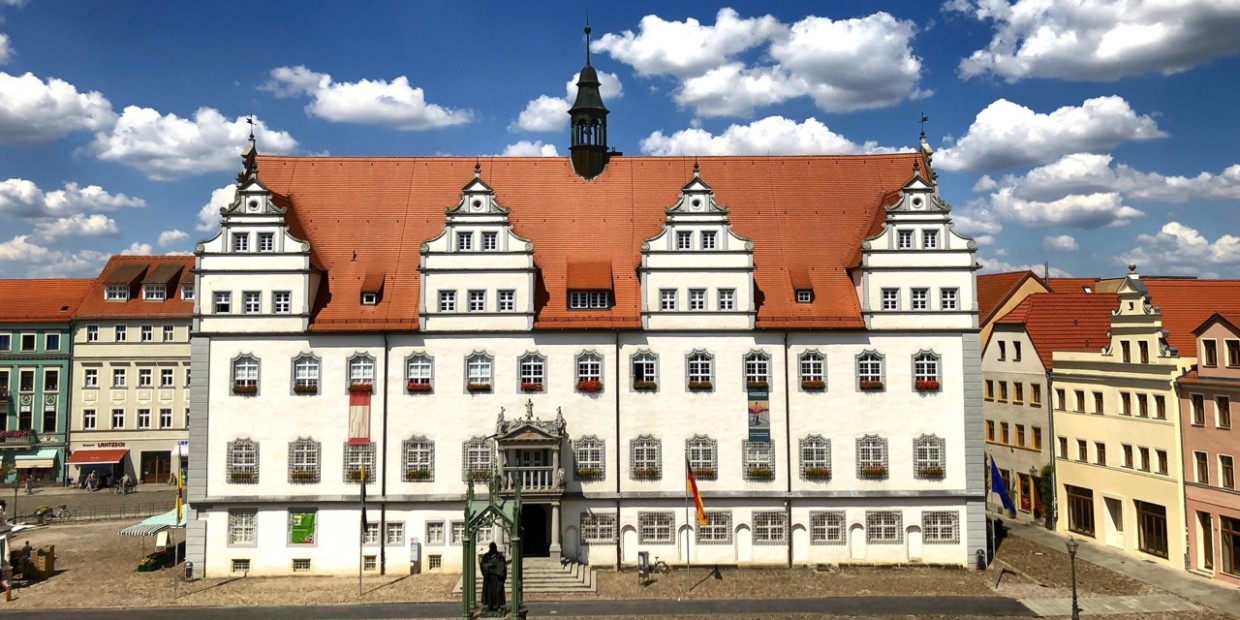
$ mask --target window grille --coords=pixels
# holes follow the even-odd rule
[[[593,382],[601,384],[602,380],[603,362],[602,357],[592,352],[587,352],[578,356],[576,362],[576,380],[580,387],[582,383]]]
[[[846,520],[844,511],[811,511],[810,516],[810,528],[811,544],[818,545],[842,545],[846,543],[845,532],[845,526]]]
[[[690,388],[707,389],[712,388],[713,370],[713,357],[708,353],[699,351],[691,354],[687,361],[687,377]]]
[[[364,445],[356,445],[347,443],[343,444],[343,460],[342,475],[343,481],[347,483],[360,484],[364,473],[367,483],[373,483],[376,478],[376,460],[375,443],[371,442]]]
[[[601,480],[605,478],[606,471],[605,467],[606,459],[605,441],[593,435],[588,435],[572,442],[576,478],[585,481]]]
[[[583,513],[581,515],[581,539],[584,544],[599,543],[614,543],[617,536],[617,520],[614,514]]]
[[[320,370],[320,364],[318,359],[311,355],[304,355],[294,359],[294,381],[293,388],[295,393],[310,394],[317,393],[319,388]]]
[[[257,484],[259,480],[259,444],[248,438],[241,438],[227,443],[226,448],[226,466],[229,482],[240,484]]]
[[[463,442],[463,468],[462,477],[465,482],[471,479],[478,481],[485,481],[490,479],[493,466],[493,453],[491,445],[488,439],[484,437],[475,437]]]
[[[802,438],[799,443],[800,452],[801,480],[825,481],[830,479],[832,474],[831,455],[831,441],[816,434]]]
[[[857,377],[859,390],[883,390],[883,357],[875,352],[865,352],[857,357]]]
[[[939,479],[945,476],[946,470],[945,439],[932,435],[923,435],[913,440],[914,470],[914,478],[919,479]]]
[[[375,374],[375,360],[368,355],[359,355],[350,358],[348,366],[349,378],[350,385],[373,385]]]
[[[363,571],[377,571],[377,556],[373,555],[365,555],[363,558]]]
[[[305,438],[299,437],[296,441],[290,442],[288,449],[288,462],[289,482],[296,484],[311,484],[321,482],[321,444],[311,438]]]
[[[236,573],[248,573],[250,569],[250,559],[231,559],[231,572]]]
[[[888,474],[888,459],[887,440],[877,435],[866,435],[856,440],[856,454],[857,478],[862,479],[886,479]]]
[[[257,541],[256,535],[257,509],[229,509],[228,514],[228,533],[229,545],[256,545]]]
[[[923,541],[927,544],[955,544],[959,542],[959,513],[952,511],[923,511],[922,516]]]
[[[699,544],[716,545],[729,545],[733,543],[732,511],[712,510],[706,512],[707,524],[696,524],[696,539]]]
[[[675,540],[674,535],[675,517],[673,511],[661,511],[657,512],[638,512],[639,530],[639,542],[643,544],[673,544]]]
[[[746,387],[756,388],[765,387],[769,387],[770,375],[770,358],[766,353],[760,352],[750,352],[744,356],[744,364]]]
[[[302,559],[292,559],[292,572],[297,573],[301,573],[310,572],[311,568],[311,560],[307,558]]]
[[[696,435],[686,441],[685,447],[686,457],[692,468],[697,479],[702,480],[717,480],[718,452],[716,440],[704,435]]]
[[[744,480],[753,481],[766,481],[773,480],[775,476],[775,452],[773,443],[766,441],[757,441],[743,440],[742,443]]]
[[[781,545],[787,543],[787,526],[786,513],[782,511],[754,511],[753,516],[753,544],[758,545]]]
[[[432,554],[428,556],[428,570],[437,570],[442,568],[442,554]]]
[[[434,482],[434,442],[423,436],[413,436],[402,442],[402,462],[403,474],[402,479],[406,482]]]
[[[866,511],[866,535],[868,544],[901,544],[903,540],[902,512],[898,511]]]
[[[643,435],[630,442],[630,451],[631,475],[633,479],[642,480],[657,480],[661,478],[661,441],[649,435]]]

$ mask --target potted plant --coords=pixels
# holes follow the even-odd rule
[[[293,390],[295,394],[300,394],[304,395],[309,394],[316,394],[318,391],[318,387],[317,383],[299,383],[294,385]]]
[[[234,483],[245,483],[245,484],[257,482],[258,477],[257,472],[248,470],[229,471],[229,482]]]
[[[861,380],[859,383],[860,390],[865,391],[881,391],[884,387],[882,380]]]
[[[918,475],[923,478],[940,479],[944,477],[945,473],[943,466],[933,465],[918,466]]]
[[[657,388],[657,381],[638,381],[634,381],[633,388],[636,391],[655,391]]]
[[[491,383],[469,383],[466,387],[467,391],[471,393],[486,393],[491,391]]]
[[[349,393],[372,393],[373,389],[373,384],[369,382],[354,382],[349,387]]]
[[[712,389],[713,385],[711,381],[688,381],[688,389],[692,391],[707,391]]]
[[[774,471],[769,465],[763,464],[753,464],[748,466],[746,471],[749,479],[760,480],[769,480],[774,478]]]
[[[602,476],[602,469],[598,467],[587,466],[581,467],[580,466],[576,468],[576,476],[578,480],[591,481],[600,479]]]
[[[432,476],[432,472],[430,469],[420,468],[407,468],[405,471],[405,481],[426,481],[430,480]]]
[[[824,466],[810,466],[803,468],[803,477],[808,480],[830,480],[831,476],[831,468]]]
[[[917,380],[915,383],[915,389],[920,392],[932,392],[940,390],[940,382],[936,379],[929,379],[927,380]]]
[[[232,390],[234,394],[241,395],[255,395],[257,392],[257,385],[248,383],[235,383]]]
[[[32,443],[35,437],[33,430],[26,430],[12,430],[0,431],[0,442],[7,443]]]
[[[540,382],[523,382],[521,385],[521,391],[527,393],[542,392],[544,388],[544,384]]]
[[[660,477],[661,472],[659,467],[637,467],[633,469],[633,474],[636,479],[643,480],[654,480]]]
[[[317,483],[319,480],[319,476],[318,472],[312,469],[298,469],[290,472],[290,481],[296,483]]]
[[[762,380],[760,381],[748,381],[746,384],[747,389],[752,390],[756,390],[769,389],[769,385],[768,381]]]
[[[591,380],[582,380],[577,383],[576,388],[579,392],[591,393],[598,392],[603,389],[603,383],[599,380],[589,379]]]
[[[821,391],[825,389],[825,381],[821,380],[802,380],[801,385],[802,389],[806,391]]]
[[[408,393],[428,393],[432,391],[432,384],[428,382],[424,383],[411,380],[406,385]]]
[[[714,467],[699,467],[693,469],[695,477],[702,480],[717,480],[717,469]]]
[[[860,468],[861,477],[865,479],[881,479],[886,478],[888,470],[886,465],[865,465]]]

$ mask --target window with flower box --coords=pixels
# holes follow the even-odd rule
[[[820,391],[825,389],[825,358],[820,352],[810,350],[801,354],[799,358],[799,375],[802,391]]]
[[[313,484],[321,481],[321,444],[311,438],[299,438],[295,441],[289,443],[288,452],[288,464],[289,482],[296,484]]]
[[[770,481],[775,479],[775,456],[774,443],[767,441],[758,441],[742,440],[742,465],[744,479],[750,481]]]
[[[862,391],[880,391],[884,389],[883,358],[878,352],[868,351],[857,356],[857,373],[858,389]]]
[[[686,364],[688,389],[694,391],[707,391],[713,389],[713,356],[703,351],[695,351],[688,356]]]
[[[914,470],[914,478],[919,479],[941,479],[945,477],[945,465],[946,461],[945,450],[945,439],[932,435],[923,435],[913,440]]]
[[[348,383],[350,392],[366,392],[373,391],[375,376],[375,359],[366,354],[360,354],[352,357],[348,360]]]
[[[228,482],[238,484],[257,484],[259,480],[259,444],[248,438],[241,438],[226,443],[226,470]]]
[[[753,516],[753,544],[758,545],[782,545],[787,543],[787,514],[783,511],[754,511]]]
[[[696,524],[696,539],[699,544],[708,545],[730,545],[733,541],[732,512],[728,510],[710,510],[705,513],[707,521],[705,524]]]
[[[913,361],[914,389],[919,392],[936,392],[940,390],[940,357],[932,352],[923,351],[914,356]]]
[[[856,455],[857,475],[858,479],[882,480],[888,478],[888,460],[887,439],[876,435],[866,435],[857,439],[856,444]]]
[[[581,529],[581,542],[585,544],[611,544],[615,542],[617,537],[617,520],[614,514],[587,513],[583,512],[580,517]]]
[[[661,478],[661,444],[660,440],[649,435],[643,435],[630,442],[630,455],[631,477],[636,480],[657,480]]]
[[[718,480],[718,458],[717,441],[703,435],[696,435],[686,441],[685,449],[686,457],[695,475],[698,480]]]
[[[954,511],[923,511],[922,516],[922,524],[923,540],[925,544],[958,544],[960,539],[959,529],[959,513]]]
[[[406,359],[407,377],[406,389],[410,393],[424,393],[431,392],[433,388],[433,360],[425,354],[415,354]]]
[[[802,438],[799,443],[800,451],[801,480],[821,481],[829,481],[832,475],[831,460],[831,441],[819,435],[815,434]]]
[[[586,352],[579,355],[576,360],[576,388],[579,392],[592,393],[602,391],[603,387],[602,375],[603,367],[602,357],[593,352]]]
[[[639,527],[638,531],[640,544],[675,544],[675,516],[673,511],[659,511],[657,512],[638,512]]]
[[[466,388],[468,392],[475,393],[490,392],[492,388],[493,376],[493,359],[485,353],[474,353],[466,359]]]
[[[424,436],[416,435],[402,441],[402,480],[406,482],[434,482],[434,443]]]
[[[605,477],[605,456],[606,452],[604,440],[592,435],[587,435],[572,442],[573,455],[576,479],[582,481],[602,481]]]
[[[745,374],[745,381],[746,389],[769,389],[770,373],[770,357],[766,353],[758,351],[754,351],[745,355],[743,362]]]
[[[846,543],[845,533],[846,519],[844,511],[811,511],[810,516],[810,533],[812,545],[842,545]]]
[[[366,444],[353,444],[347,443],[343,444],[343,479],[344,483],[360,484],[364,476],[367,483],[373,483],[376,478],[376,453],[374,441]]]
[[[519,358],[519,378],[521,391],[526,393],[543,392],[545,388],[546,375],[545,370],[546,365],[545,358],[536,353],[528,353]]]
[[[233,383],[232,390],[234,394],[243,395],[257,395],[259,375],[259,362],[257,358],[247,355],[243,355],[233,360],[232,367]]]
[[[491,479],[493,468],[493,451],[490,441],[485,437],[478,436],[463,442],[462,475],[463,481],[473,480],[479,483],[485,483]]]
[[[657,356],[649,352],[642,352],[633,356],[631,365],[632,369],[632,388],[636,391],[653,391],[657,389],[658,376],[657,371]]]
[[[319,390],[320,374],[320,362],[318,358],[310,354],[304,354],[294,359],[294,371],[293,392],[297,394],[317,394]]]
[[[885,509],[884,511],[866,511],[866,540],[868,544],[901,544],[903,540],[902,512]]]

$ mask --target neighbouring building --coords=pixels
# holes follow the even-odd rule
[[[956,234],[933,180],[929,152],[865,156],[669,158],[619,156],[606,144],[606,116],[592,66],[585,66],[572,111],[572,158],[324,157],[257,156],[253,142],[218,234],[198,245],[194,327],[188,556],[198,575],[309,573],[350,574],[358,570],[359,482],[369,494],[361,563],[367,570],[460,569],[462,516],[467,482],[498,476],[500,494],[522,488],[524,551],[602,565],[634,564],[639,550],[676,562],[764,565],[921,562],[971,566],[985,545],[980,380],[974,242]],[[707,526],[685,520],[685,462],[693,465],[706,503]]]
[[[70,328],[74,313],[91,283],[90,279],[30,279],[26,280],[0,280],[0,423],[0,457],[11,470],[4,482],[9,483],[29,477],[35,485],[64,481],[68,423],[71,342]]]
[[[194,297],[192,256],[113,256],[95,279],[76,314],[73,330],[72,434],[71,475],[79,482],[92,471],[112,482],[126,474],[142,483],[167,483],[188,457],[190,331]]]
[[[1046,282],[1030,270],[977,275],[980,337],[984,349],[989,341],[991,331],[996,320],[1004,316],[1031,294],[1049,292],[1051,289]]]
[[[1215,313],[1195,330],[1198,365],[1179,381],[1180,421],[1183,432],[1183,444],[1189,559],[1190,569],[1234,585],[1240,585],[1240,495],[1236,480],[1236,459],[1240,457],[1240,436],[1233,429],[1233,417],[1240,413],[1240,313],[1224,314]]]

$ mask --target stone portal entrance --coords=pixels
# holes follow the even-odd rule
[[[525,416],[514,419],[506,419],[502,408],[497,420],[496,441],[501,494],[509,498],[518,487],[529,502],[518,518],[525,540],[524,552],[531,556],[558,556],[561,552],[560,529],[560,509],[565,483],[563,446],[567,440],[565,419],[558,407],[554,420],[544,420],[533,416],[533,402],[527,399],[525,406]]]
[[[550,553],[550,525],[547,513],[547,504],[526,504],[521,507],[520,524],[522,529],[523,555],[527,557],[548,557]]]

